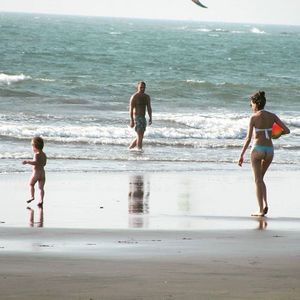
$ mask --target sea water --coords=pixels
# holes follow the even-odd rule
[[[300,168],[300,27],[294,26],[208,23],[180,21],[162,21],[92,17],[0,13],[0,173],[8,173],[30,171],[20,163],[32,156],[30,141],[33,136],[40,135],[45,139],[45,151],[48,156],[47,170],[54,171],[184,171],[235,167],[244,140],[250,115],[249,96],[258,90],[265,90],[267,99],[266,109],[276,113],[291,130],[291,134],[274,141],[275,151],[274,165],[284,169]],[[147,85],[146,92],[151,96],[153,112],[153,125],[146,128],[143,153],[130,153],[127,148],[136,133],[129,126],[128,104],[139,80],[144,80]]]

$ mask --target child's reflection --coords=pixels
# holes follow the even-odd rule
[[[149,214],[149,202],[150,190],[149,186],[150,186],[149,182],[145,183],[143,175],[134,175],[130,177],[129,182],[128,205],[128,209],[130,217],[131,222],[130,227],[145,227],[145,220],[144,215]]]
[[[29,212],[29,225],[32,227],[43,227],[44,223],[44,219],[43,206],[39,206],[38,209],[38,219],[35,223],[34,217],[35,211],[31,207],[27,207],[27,209]]]

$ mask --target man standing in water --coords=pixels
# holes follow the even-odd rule
[[[149,117],[149,125],[153,124],[152,123],[152,112],[150,96],[145,93],[146,83],[140,80],[137,85],[137,92],[132,95],[130,99],[129,109],[130,119],[130,126],[131,128],[135,127],[135,129],[137,136],[130,144],[129,149],[137,148],[137,150],[142,150],[142,145],[145,129],[146,131],[147,122],[145,117],[146,111],[146,107]]]

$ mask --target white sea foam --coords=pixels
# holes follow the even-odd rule
[[[213,30],[206,28],[199,28],[201,29],[197,29],[197,31],[202,32],[210,32]]]
[[[212,112],[210,113],[157,113],[155,116],[155,123],[150,127],[148,127],[146,133],[149,138],[158,142],[162,142],[172,145],[189,142],[196,141],[196,145],[201,140],[240,140],[245,137],[249,118],[248,114],[241,114],[218,112]],[[42,124],[34,118],[29,118],[23,115],[19,115],[15,116],[15,120],[4,115],[0,115],[0,135],[3,137],[19,139],[30,138],[35,135],[41,135],[51,141],[69,143],[112,144],[123,144],[128,142],[128,137],[134,135],[133,130],[122,123],[110,125],[104,123],[96,125],[85,119],[75,123],[72,119],[59,119],[51,117],[47,120],[47,124]],[[294,116],[292,117],[285,117],[284,120],[296,135],[299,131],[299,118]]]
[[[225,33],[240,34],[245,33],[245,31],[237,30],[232,30],[221,28],[213,28],[215,29],[209,28],[198,28],[200,29],[196,29],[196,31],[206,33]]]
[[[47,82],[54,82],[57,80],[54,79],[40,78],[35,79],[38,81]]]
[[[206,81],[204,80],[197,80],[193,79],[189,79],[185,81],[188,83],[200,83],[198,84],[206,83]]]
[[[266,32],[262,30],[258,29],[260,28],[255,27],[254,26],[251,30],[252,33],[259,34],[266,34]]]
[[[173,145],[180,141],[184,145],[188,140],[190,145],[194,143],[190,140],[196,140],[196,145],[200,139],[239,139],[244,137],[247,124],[245,118],[237,119],[234,115],[230,117],[217,114],[157,114],[156,119],[156,123],[165,124],[165,126],[158,126],[154,125],[147,128],[147,133],[148,137],[158,142],[166,139],[168,144]],[[128,137],[132,136],[132,129],[121,124],[112,126],[104,125],[94,125],[84,122],[79,125],[74,125],[68,122],[64,124],[63,122],[47,124],[41,124],[33,119],[26,121],[25,116],[20,116],[24,122],[16,121],[10,121],[5,118],[1,118],[0,127],[0,135],[4,137],[18,139],[31,138],[32,136],[39,135],[43,136],[49,140],[56,142],[72,143],[109,144],[124,144],[128,143]]]
[[[113,31],[108,34],[112,35],[121,35],[122,33],[117,31]]]
[[[19,82],[32,78],[29,76],[25,76],[24,74],[16,75],[9,75],[4,73],[0,73],[0,83],[9,85],[13,83]]]

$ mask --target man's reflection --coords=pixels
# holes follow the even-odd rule
[[[38,219],[35,223],[34,217],[35,219],[35,211],[31,207],[27,207],[27,209],[29,212],[29,225],[32,227],[36,226],[39,227],[43,227],[44,223],[44,219],[43,206],[39,206],[38,209]]]
[[[145,185],[144,175],[134,175],[129,177],[129,182],[128,205],[129,217],[130,223],[130,227],[138,228],[147,227],[147,224],[145,224],[145,217],[149,212],[149,207],[150,185],[148,181]]]

